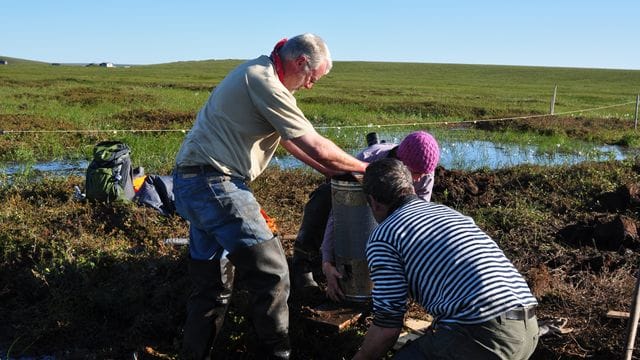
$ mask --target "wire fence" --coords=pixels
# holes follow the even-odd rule
[[[448,121],[438,121],[420,122],[406,123],[384,124],[372,125],[374,124],[360,125],[332,126],[323,127],[323,126],[314,127],[317,129],[338,129],[355,128],[376,127],[380,128],[385,127],[395,127],[425,125],[432,125],[441,124],[446,125],[485,122],[496,122],[510,120],[518,120],[536,118],[555,116],[566,115],[570,114],[588,112],[600,110],[608,108],[619,107],[635,103],[636,102],[627,102],[625,103],[617,104],[598,107],[564,112],[552,114],[543,114],[523,116],[483,119]]]
[[[486,122],[495,122],[511,120],[520,120],[547,117],[554,117],[579,113],[591,112],[611,108],[626,106],[632,104],[637,104],[636,100],[623,103],[603,106],[562,112],[522,116],[496,118],[446,121],[432,121],[404,123],[382,124],[345,125],[331,126],[316,126],[315,129],[319,130],[369,128],[400,127],[411,127],[427,125],[447,125],[464,124]],[[44,129],[30,130],[4,130],[0,129],[0,135],[7,134],[49,133],[84,133],[88,134],[101,133],[113,133],[113,134],[130,132],[133,133],[150,133],[177,132],[184,133],[188,132],[188,129],[88,129],[66,130],[48,130]]]

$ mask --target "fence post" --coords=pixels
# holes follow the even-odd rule
[[[554,109],[556,100],[557,88],[557,83],[554,87],[553,95],[551,100],[550,107],[550,114],[553,115],[554,115]]]
[[[634,125],[634,129],[637,129],[638,121],[638,116],[640,101],[640,94],[638,94],[636,99],[635,116]]]
[[[640,316],[640,272],[636,274],[637,278],[631,305],[629,321],[627,329],[627,341],[624,360],[632,360],[633,351],[635,346],[635,341],[638,323]]]

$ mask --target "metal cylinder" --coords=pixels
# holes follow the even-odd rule
[[[366,197],[362,190],[361,184],[357,182],[337,180],[333,179],[331,183],[332,192],[333,232],[335,257],[337,269],[343,276],[340,282],[346,300],[360,302],[370,300],[373,286],[369,274],[365,251],[367,241],[370,234],[377,224],[375,219],[366,201]]]
[[[366,133],[366,138],[367,146],[371,146],[371,145],[380,143],[378,136],[376,132],[371,132],[367,134]]]

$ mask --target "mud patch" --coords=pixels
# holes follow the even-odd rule
[[[300,99],[300,103],[311,104],[321,104],[334,105],[339,104],[347,106],[351,106],[368,111],[392,114],[412,115],[427,118],[461,117],[471,119],[476,119],[513,116],[521,116],[526,111],[517,109],[499,110],[475,106],[455,105],[433,101],[396,101],[392,103],[379,102],[379,98],[374,96],[369,99],[365,96],[358,98],[338,98],[326,96],[310,96]],[[527,110],[526,115],[532,115]]]
[[[511,120],[483,122],[479,122],[474,125],[476,128],[491,131],[503,131],[530,132],[546,136],[561,135],[565,135],[572,138],[588,141],[604,140],[606,143],[624,145],[623,143],[610,141],[613,139],[601,138],[613,131],[626,131],[634,129],[632,121],[616,118],[599,119],[583,117],[555,116],[541,116],[535,118]],[[538,114],[522,114],[522,116],[537,115]],[[603,134],[599,138],[594,134]],[[519,115],[508,115],[511,116],[521,116]]]
[[[191,112],[179,112],[164,110],[131,110],[115,115],[114,118],[131,128],[152,129],[165,129],[177,126],[184,128],[190,127],[195,119],[195,113]]]
[[[133,104],[134,103],[148,103],[153,101],[155,97],[148,95],[139,93],[139,92],[134,93],[118,88],[105,89],[90,87],[78,87],[64,90],[62,94],[56,97],[58,101],[65,104],[72,105],[78,105],[84,107],[91,107],[103,103]]]
[[[559,231],[559,238],[576,247],[592,246],[600,250],[619,251],[626,249],[634,250],[639,248],[638,233],[636,221],[630,217],[618,215],[607,215],[569,225]]]
[[[53,136],[67,138],[67,146],[74,147],[81,145],[81,137],[76,133],[67,134],[63,133],[51,134],[32,133],[28,131],[66,131],[75,129],[74,125],[63,119],[55,119],[39,117],[31,115],[13,114],[0,114],[0,131],[5,131],[5,133],[0,133],[0,159],[5,160],[14,160],[19,159],[23,160],[25,159],[17,154],[21,152],[25,149],[36,149],[41,152],[51,154],[48,149],[53,143],[49,140]],[[13,133],[10,131],[18,131],[18,133]]]
[[[64,120],[39,117],[33,115],[13,114],[0,114],[0,130],[9,131],[14,130],[14,131],[37,130],[69,130],[73,129],[73,124]]]
[[[178,83],[148,83],[144,86],[155,88],[179,89],[187,90],[197,92],[212,92],[215,87],[210,84],[200,84]]]
[[[491,204],[494,200],[494,194],[490,190],[494,187],[495,177],[489,174],[485,174],[481,172],[470,173],[457,170],[448,171],[440,166],[436,170],[433,191],[443,195],[442,202],[449,205],[454,206],[464,203],[473,206],[486,206]]]
[[[614,212],[617,211],[623,211],[631,208],[640,207],[640,184],[626,184],[626,185],[619,187],[616,191],[604,193],[596,197],[596,201],[595,206],[597,206],[604,211]]]

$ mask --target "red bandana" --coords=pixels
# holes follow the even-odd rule
[[[270,57],[273,62],[275,66],[276,72],[280,81],[284,84],[284,71],[282,61],[278,53],[279,51],[287,41],[287,38],[283,38],[285,39],[280,40],[275,46],[270,56]]]

